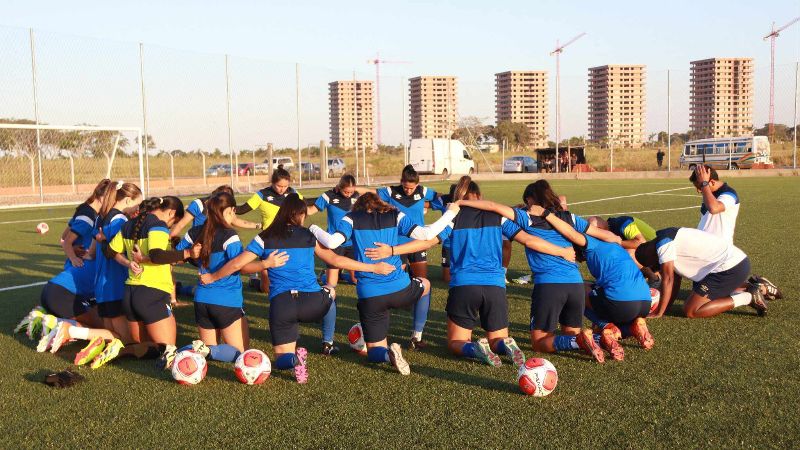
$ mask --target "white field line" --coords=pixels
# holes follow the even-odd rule
[[[612,197],[596,199],[576,202],[568,202],[570,207],[575,205],[613,200],[642,196],[658,194],[688,189],[694,189],[693,185],[685,187],[671,189],[651,192],[647,192],[627,195]]]
[[[676,196],[683,197],[698,198],[698,199],[703,197],[699,195],[686,194],[682,194],[664,193],[660,193],[658,194],[652,194],[650,195],[661,196]]]
[[[47,283],[46,281],[40,281],[42,282],[38,282],[22,285],[12,286],[8,287],[0,288],[0,292],[26,288],[31,287],[39,286],[43,285]]]
[[[699,209],[699,206],[693,204],[693,206],[674,208],[652,210],[632,211],[625,212],[605,213],[585,214],[581,214],[581,216],[588,217],[593,215],[600,216],[614,216],[635,214],[639,214],[661,212],[677,211],[681,210],[694,209]]]
[[[67,217],[60,217],[44,219],[34,219],[24,220],[12,221],[0,222],[0,225],[13,224],[23,223],[36,222],[44,222],[48,220],[60,220],[71,219],[71,215]]]

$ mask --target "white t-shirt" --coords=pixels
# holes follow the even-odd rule
[[[707,275],[724,271],[732,268],[746,258],[745,253],[723,238],[700,230],[689,228],[669,228],[658,232],[656,246],[660,263],[673,262],[675,270],[679,275],[698,282],[704,279]]]
[[[725,205],[725,210],[717,214],[712,214],[707,208],[704,203],[701,207],[701,218],[697,228],[712,234],[725,238],[729,243],[733,243],[733,238],[740,205],[738,196],[735,190],[724,182],[723,186],[713,193],[714,197],[719,201]]]

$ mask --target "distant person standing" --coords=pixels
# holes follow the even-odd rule
[[[697,190],[704,197],[700,210],[701,218],[697,228],[703,231],[722,237],[729,243],[733,244],[733,237],[740,205],[739,197],[735,190],[725,183],[720,181],[716,170],[706,165],[698,165],[689,178]]]
[[[661,149],[659,149],[656,155],[657,163],[659,170],[662,168],[665,152]]]

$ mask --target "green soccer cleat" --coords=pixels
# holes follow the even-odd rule
[[[525,356],[523,352],[518,346],[513,338],[509,337],[503,339],[504,344],[506,348],[510,353],[510,357],[512,361],[516,368],[519,368],[526,360]]]
[[[92,362],[90,368],[95,369],[101,367],[118,356],[120,351],[125,347],[119,339],[114,339],[106,345],[102,352],[97,355]]]
[[[88,345],[75,355],[74,365],[84,365],[94,360],[105,348],[105,341],[99,335],[89,341]]]
[[[486,338],[482,338],[477,341],[475,349],[476,349],[476,356],[482,361],[488,365],[495,367],[498,367],[502,365],[500,358],[492,351],[489,343]]]

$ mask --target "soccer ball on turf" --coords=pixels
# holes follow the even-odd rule
[[[367,349],[366,344],[364,338],[363,331],[360,323],[357,323],[352,326],[348,332],[348,339],[350,347],[355,351],[363,355],[367,355]]]
[[[200,383],[204,378],[207,372],[207,364],[205,358],[200,354],[192,350],[185,350],[176,354],[173,363],[171,372],[173,377],[178,383],[186,385],[194,385]]]
[[[36,227],[36,231],[40,234],[44,235],[45,234],[49,231],[49,226],[44,222],[40,222]]]
[[[248,385],[256,385],[261,384],[268,379],[271,373],[271,363],[267,355],[261,351],[256,349],[249,349],[239,355],[234,364],[236,377],[241,382]]]
[[[552,363],[545,359],[539,358],[530,358],[519,368],[517,378],[520,389],[524,394],[539,397],[543,397],[549,395],[556,387],[558,380],[557,370]]]
[[[650,314],[654,313],[658,310],[660,302],[660,292],[659,290],[654,288],[650,288],[651,302],[650,310]]]

